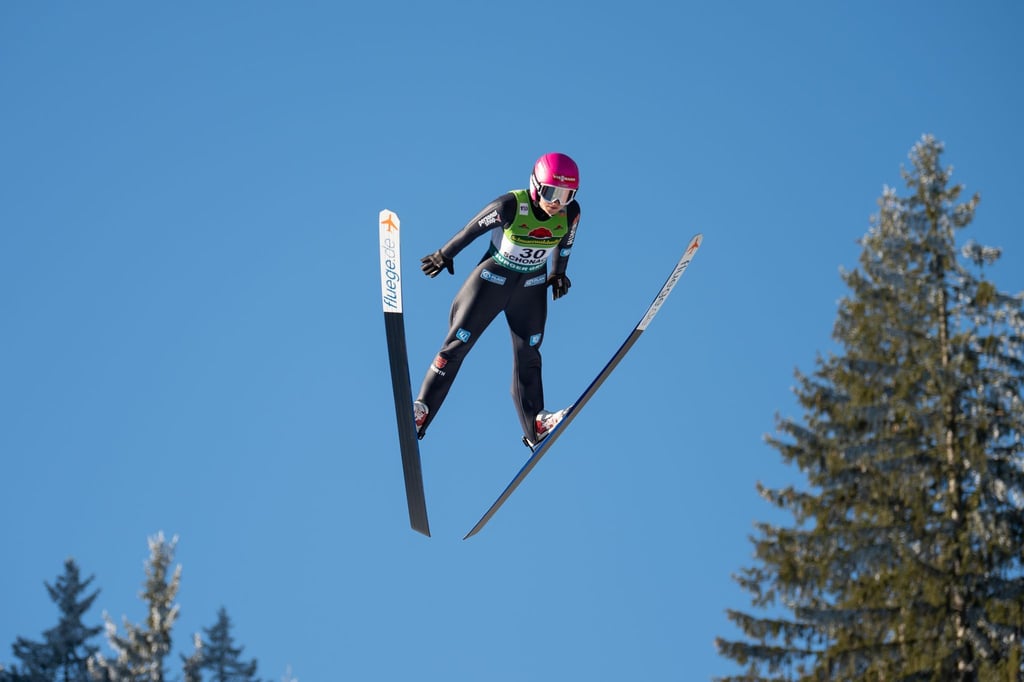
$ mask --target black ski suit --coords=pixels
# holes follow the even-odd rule
[[[464,359],[482,333],[502,310],[511,333],[514,354],[512,395],[525,437],[535,439],[535,417],[544,407],[540,348],[543,340],[547,311],[546,285],[551,277],[564,276],[580,215],[580,205],[573,199],[564,212],[550,217],[531,200],[527,190],[517,190],[501,196],[490,203],[439,250],[446,258],[452,259],[474,240],[485,233],[492,235],[488,251],[467,278],[452,303],[447,336],[425,376],[418,397],[429,409],[427,420],[419,429],[421,439],[445,399]]]

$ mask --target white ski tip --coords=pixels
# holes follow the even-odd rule
[[[385,313],[402,313],[401,263],[400,258],[400,220],[395,212],[385,209],[379,213],[380,259],[381,270],[382,304]]]

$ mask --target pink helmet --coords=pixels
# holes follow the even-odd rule
[[[540,157],[536,162],[530,178],[530,196],[535,201],[544,200],[550,202],[558,201],[563,207],[572,201],[579,186],[579,173],[577,165],[569,156],[561,153],[547,153]]]

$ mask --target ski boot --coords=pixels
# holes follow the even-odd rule
[[[563,409],[553,413],[542,409],[537,415],[535,419],[535,433],[536,439],[531,441],[528,437],[524,436],[523,441],[533,451],[538,444],[544,440],[547,436],[562,420],[568,412],[570,408],[563,408]]]

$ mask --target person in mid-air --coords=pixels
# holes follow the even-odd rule
[[[554,301],[567,294],[571,285],[566,269],[580,217],[580,204],[574,199],[579,186],[578,166],[569,156],[561,153],[546,153],[536,161],[527,188],[508,192],[487,205],[440,249],[421,259],[423,272],[432,278],[445,269],[454,276],[454,258],[477,237],[490,233],[489,249],[467,278],[452,302],[447,336],[427,372],[413,407],[419,437],[422,438],[446,397],[465,357],[498,312],[504,312],[511,333],[514,355],[512,394],[527,444],[533,448],[563,418],[568,408],[554,412],[545,411],[540,350],[547,316],[546,288],[551,286]]]

